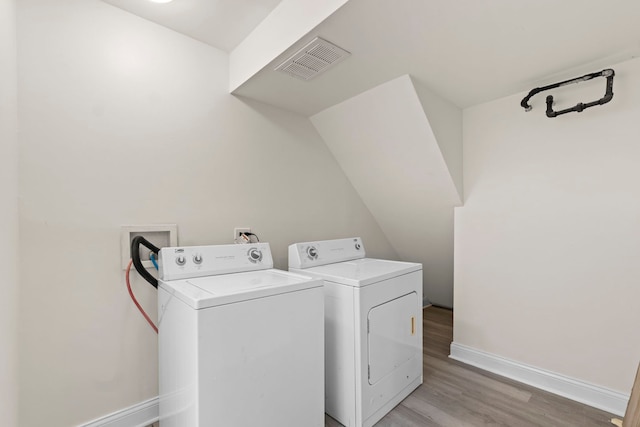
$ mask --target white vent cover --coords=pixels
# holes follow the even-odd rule
[[[287,60],[274,69],[280,71],[294,77],[304,80],[310,80],[350,55],[347,51],[319,37],[317,37]]]

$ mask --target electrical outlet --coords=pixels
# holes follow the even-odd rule
[[[248,227],[237,227],[235,228],[234,229],[234,236],[233,238],[235,243],[242,243],[240,239],[239,239],[242,233],[250,233],[252,228]]]
[[[121,241],[122,269],[126,269],[131,257],[131,241],[138,236],[142,236],[156,246],[160,248],[164,247],[177,246],[177,224],[150,224],[148,225],[133,225],[121,227]],[[140,258],[145,268],[153,268],[153,264],[150,260],[150,250],[141,244],[140,249]]]

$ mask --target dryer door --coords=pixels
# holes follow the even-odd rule
[[[369,384],[373,385],[402,365],[413,358],[420,355],[422,351],[422,345],[418,331],[419,326],[417,323],[421,317],[417,311],[420,306],[417,293],[413,292],[374,307],[368,312],[368,353],[369,359],[368,380]]]

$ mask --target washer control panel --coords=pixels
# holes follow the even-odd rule
[[[159,255],[159,274],[161,280],[173,280],[257,270],[274,268],[269,243],[257,243],[255,244],[245,244],[173,247],[162,248]]]
[[[363,258],[365,257],[365,251],[360,237],[342,239],[300,243],[294,244],[289,246],[289,268],[305,268]]]

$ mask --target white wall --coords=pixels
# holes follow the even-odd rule
[[[228,95],[228,55],[96,0],[22,0],[18,6],[18,13],[21,215],[21,357],[20,426],[69,426],[90,420],[157,395],[156,337],[129,300],[120,267],[120,225],[139,223],[178,223],[181,245],[230,243],[234,226],[251,226],[261,239],[271,243],[277,268],[286,268],[286,247],[291,242],[362,235],[370,255],[391,258],[397,256],[307,118]],[[138,279],[134,287],[142,304],[155,316],[156,292]]]
[[[17,426],[18,403],[17,396],[17,334],[18,274],[18,177],[17,122],[17,94],[16,89],[17,69],[15,13],[15,0],[0,0],[0,77],[0,141],[0,196],[2,200],[0,211],[0,282],[0,360],[0,425],[10,427]]]
[[[453,207],[459,205],[461,199],[442,150],[410,76],[404,75],[375,87],[312,116],[311,120],[336,159],[402,260],[423,263],[423,296],[434,304],[451,307],[453,299]],[[443,109],[439,114],[437,123],[442,125],[449,112]],[[457,109],[458,125],[461,125],[460,110]],[[428,97],[425,102],[437,102]]]
[[[556,110],[599,98],[604,94],[605,80],[601,79],[537,95],[533,100],[534,109],[527,114],[519,105],[524,93],[464,109],[464,170],[465,206],[455,210],[455,297],[454,342],[623,393],[629,393],[640,355],[638,328],[640,324],[640,185],[640,59],[615,65],[614,99],[608,104],[550,119],[545,116],[545,96],[553,93],[558,103]]]
[[[462,110],[449,101],[441,97],[432,90],[422,81],[412,78],[412,82],[418,95],[421,104],[447,166],[449,173],[458,193],[459,200],[457,202],[456,206],[460,206],[463,199],[463,166],[462,143]]]

